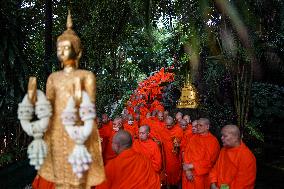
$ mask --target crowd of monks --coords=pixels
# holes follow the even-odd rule
[[[99,186],[93,187],[96,189],[114,189],[139,188],[144,189],[167,188],[198,189],[221,188],[240,189],[244,188],[249,189],[253,189],[256,176],[256,160],[252,153],[241,140],[239,128],[235,125],[227,125],[222,129],[221,138],[223,148],[221,150],[219,142],[215,136],[210,133],[210,121],[206,118],[200,118],[191,122],[190,116],[177,112],[173,119],[158,101],[154,101],[150,107],[141,106],[143,111],[137,110],[131,113],[126,108],[121,115],[113,120],[110,120],[107,114],[103,114],[101,118],[97,118],[97,120],[101,141],[106,174],[106,181]]]
[[[126,107],[121,115],[111,120],[106,113],[96,119],[101,142],[102,152],[105,168],[106,179],[101,185],[91,187],[95,189],[156,189],[160,188],[195,189],[253,189],[255,184],[256,172],[256,160],[253,154],[242,141],[239,129],[236,125],[227,125],[222,128],[221,134],[222,148],[220,148],[219,140],[209,131],[210,125],[210,121],[206,118],[200,118],[191,122],[190,116],[177,112],[174,117],[170,116],[168,111],[165,111],[162,105],[158,101],[154,101],[150,106],[140,106],[131,112]],[[37,177],[34,181],[33,188],[39,188],[40,182],[48,188],[54,188],[53,184]]]

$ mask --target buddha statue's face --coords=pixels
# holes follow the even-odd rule
[[[72,47],[72,46],[71,42],[67,40],[62,40],[64,41],[58,41],[57,44],[57,56],[60,62],[66,62],[67,60],[74,59],[75,57],[75,53]]]

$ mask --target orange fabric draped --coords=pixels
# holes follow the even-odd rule
[[[187,146],[186,147],[184,154],[184,162],[188,164],[190,163],[194,165],[193,171],[194,179],[191,183],[185,176],[185,172],[183,170],[182,188],[185,189],[205,189],[210,188],[209,178],[208,176],[210,171],[214,165],[218,157],[220,149],[220,146],[218,141],[215,136],[214,136],[210,133],[203,135],[199,135],[197,134],[191,137]]]
[[[154,170],[151,162],[148,158],[141,154],[136,152],[132,149],[127,149],[120,154],[114,159],[113,159],[107,164],[105,168],[106,176],[106,181],[96,187],[95,189],[160,189],[160,181],[159,176]]]
[[[103,162],[106,164],[112,159],[116,157],[117,155],[112,149],[112,141],[113,137],[116,133],[116,131],[112,130],[109,138],[105,148],[105,151],[103,155],[105,161]]]
[[[112,129],[107,125],[103,125],[100,129],[99,127],[99,132],[101,140],[102,152],[104,161],[105,163],[105,152],[110,138],[112,131]]]
[[[210,173],[210,183],[216,183],[219,188],[221,184],[225,184],[229,185],[230,189],[253,189],[255,184],[256,174],[256,160],[253,154],[245,144],[242,141],[240,146],[232,148],[222,148],[218,159],[214,167]]]
[[[37,175],[34,180],[32,184],[32,188],[35,189],[55,189],[55,184],[52,182],[48,181],[42,177],[38,175]]]
[[[133,146],[133,150],[144,155],[151,160],[154,170],[159,173],[161,169],[162,163],[162,161],[160,149],[157,143],[152,140],[153,139],[149,139],[145,141],[135,140]]]
[[[161,135],[163,145],[165,154],[165,161],[166,166],[165,171],[167,176],[166,177],[166,183],[172,185],[178,184],[179,180],[180,182],[181,174],[181,162],[179,156],[180,155],[173,152],[174,148],[173,143],[173,139],[176,138],[179,140],[181,140],[182,136],[182,129],[178,127],[175,127],[171,129],[161,129],[160,135]]]
[[[134,121],[133,124],[129,124],[128,122],[125,122],[123,125],[124,130],[128,131],[132,136],[134,138],[136,138],[138,135],[138,125],[137,121]]]
[[[163,112],[164,110],[164,108],[160,101],[159,102],[156,98],[152,103],[150,109],[151,113],[153,110],[157,110]]]

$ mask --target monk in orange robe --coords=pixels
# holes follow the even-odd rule
[[[185,115],[184,114],[183,119],[186,120],[188,124],[191,124],[191,119],[189,115]]]
[[[235,125],[227,125],[223,127],[221,133],[222,135],[221,139],[223,144],[223,148],[222,148],[218,159],[214,167],[211,171],[209,176],[211,184],[211,189],[218,189],[225,186],[231,189],[254,189],[256,176],[256,160],[253,154],[246,145],[242,142],[239,128]]]
[[[149,111],[146,115],[146,117],[142,117],[141,120],[140,124],[141,126],[143,125],[147,125],[149,126],[151,131],[150,136],[151,138],[156,139],[160,141],[161,141],[160,130],[159,126],[157,121],[154,121],[151,117],[151,115]]]
[[[114,136],[112,145],[114,151],[119,155],[113,159],[106,165],[105,169],[106,177],[106,181],[96,187],[95,189],[160,189],[160,181],[158,173],[154,170],[151,161],[145,156],[141,154],[136,152],[131,148],[132,144],[132,137],[127,131],[121,130]]]
[[[139,140],[135,140],[133,146],[133,150],[144,155],[150,159],[152,163],[154,170],[158,173],[160,172],[162,164],[161,152],[159,147],[158,144],[151,139],[149,137],[150,131],[150,127],[146,125],[139,127]]]
[[[197,128],[197,133],[191,137],[189,142],[185,149],[184,156],[183,173],[182,188],[185,189],[206,189],[210,188],[209,177],[209,173],[216,161],[218,157],[220,149],[219,143],[215,136],[212,135],[209,131],[209,127],[210,123],[208,119],[204,118],[199,118]]]
[[[108,145],[109,138],[111,134],[112,130],[109,127],[104,125],[105,126],[103,126],[100,118],[98,117],[97,116],[96,120],[99,132],[101,142],[102,152],[103,155],[106,149],[107,143]]]
[[[109,129],[110,130],[112,130],[112,122],[108,116],[107,114],[102,114],[102,127],[105,127]]]
[[[132,135],[133,139],[137,137],[138,137],[138,125],[137,121],[135,121],[132,115],[128,115],[128,121],[125,123],[123,125],[124,130],[128,131],[131,135]]]
[[[181,142],[180,149],[181,151],[181,155],[184,151],[186,146],[189,141],[189,139],[193,136],[192,129],[192,125],[190,124],[187,123],[189,122],[185,121],[187,120],[181,119],[179,123],[179,124],[183,131],[183,136]]]
[[[181,163],[179,155],[179,148],[180,142],[182,138],[183,133],[181,128],[179,127],[174,127],[174,121],[172,117],[168,116],[166,119],[165,124],[167,128],[165,129],[160,129],[161,133],[160,133],[162,140],[163,145],[165,154],[165,161],[166,166],[165,170],[166,176],[166,185],[178,185],[179,182],[181,177]]]
[[[119,118],[115,118],[112,124],[112,130],[110,134],[110,136],[108,140],[108,142],[106,146],[105,151],[103,154],[104,160],[104,164],[107,164],[109,160],[110,160],[116,157],[118,155],[114,152],[116,151],[113,151],[112,146],[112,141],[113,137],[118,131],[123,129],[122,120],[122,118],[118,117]]]

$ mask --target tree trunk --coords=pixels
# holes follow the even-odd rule
[[[52,0],[45,0],[45,55],[44,59],[45,63],[46,79],[51,72],[52,72],[52,68],[50,59],[52,55]]]

